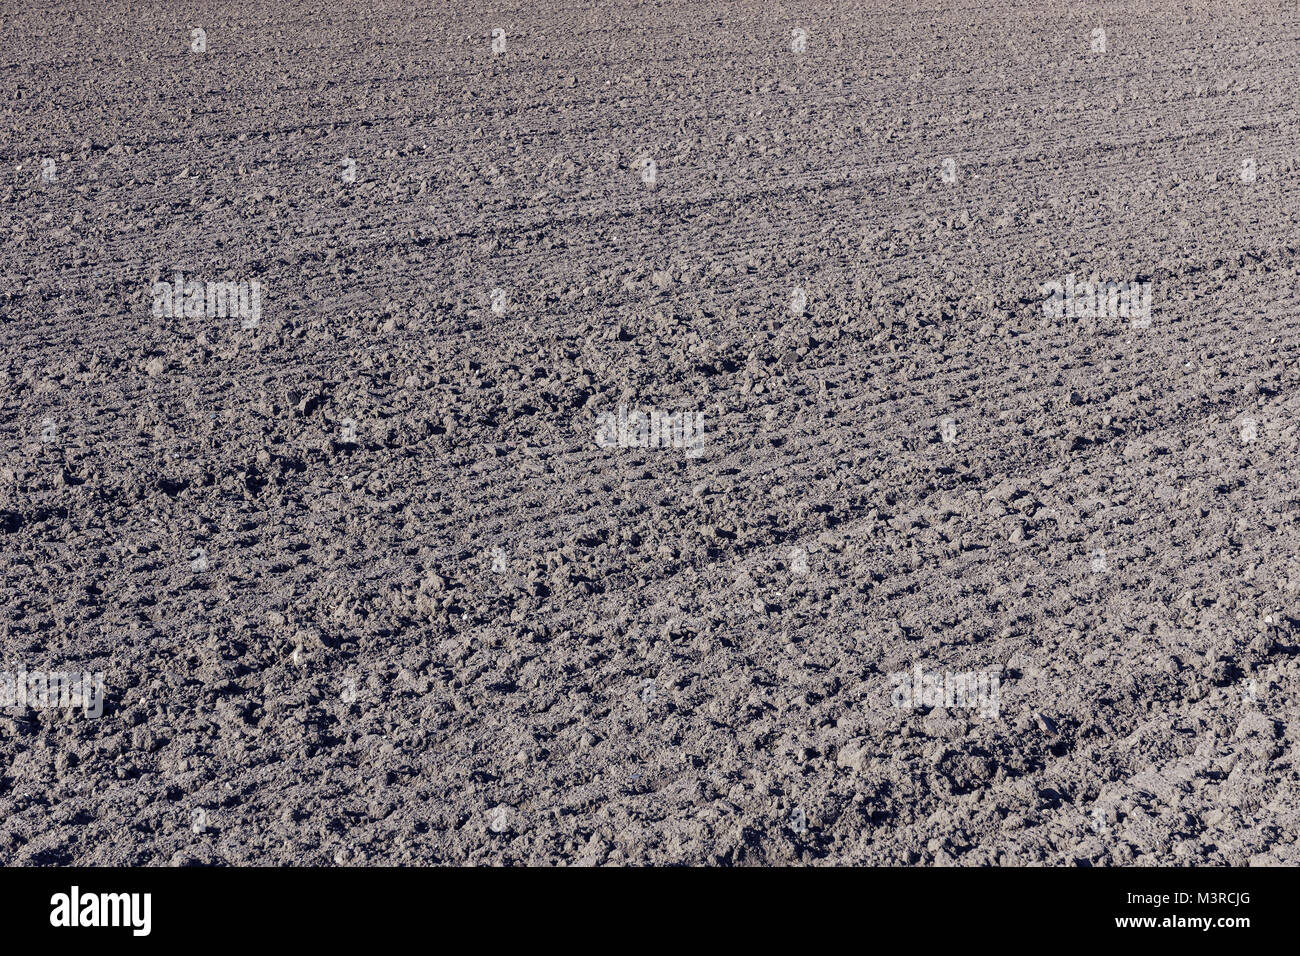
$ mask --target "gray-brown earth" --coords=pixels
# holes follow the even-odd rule
[[[15,705],[0,710],[0,863],[17,864],[347,863],[726,864],[1258,864],[1297,861],[1298,439],[1300,128],[1295,81],[1300,15],[1288,1],[1240,3],[601,2],[512,6],[341,0],[144,5],[103,1],[8,5],[0,33],[0,671],[103,673],[104,711]],[[1071,275],[1151,284],[1151,318],[1047,316],[1043,286]],[[704,414],[699,450],[597,444],[600,417],[624,407]],[[154,283],[185,279],[260,284],[259,317],[156,314]],[[963,706],[897,707],[898,673],[997,676],[996,714]]]

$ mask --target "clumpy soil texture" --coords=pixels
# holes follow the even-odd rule
[[[0,862],[12,864],[530,864],[1252,865],[1298,862],[1300,408],[1298,14],[1285,3],[785,2],[416,3],[294,0],[147,6],[110,1],[15,6],[0,31],[0,671],[103,673],[103,713],[17,702],[0,710]],[[1150,285],[1150,319],[1044,310],[1044,286],[1070,277]],[[259,315],[157,306],[154,284],[256,281]],[[619,408],[703,417],[699,445],[629,440]],[[899,696],[915,673],[981,676],[982,700]]]

